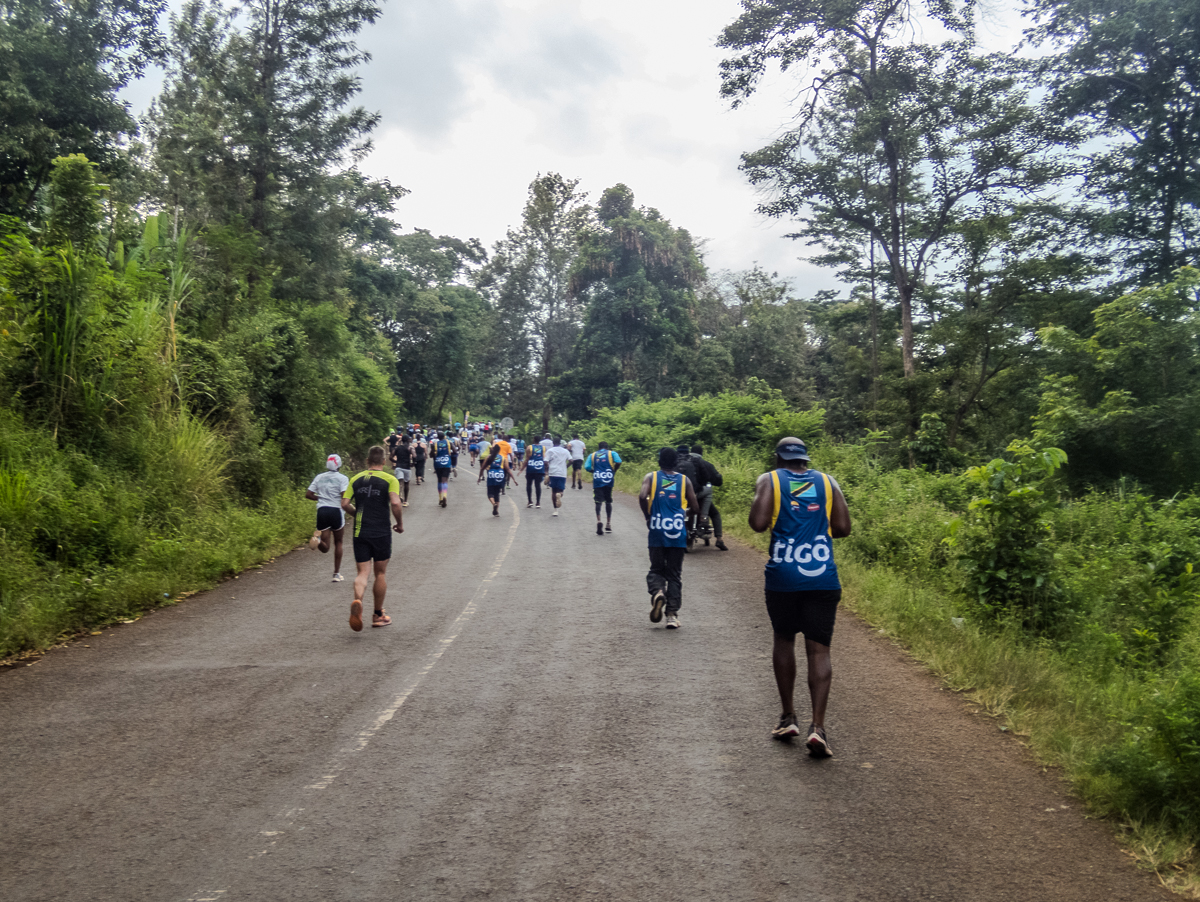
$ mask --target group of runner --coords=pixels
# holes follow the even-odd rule
[[[349,625],[356,631],[363,629],[363,597],[369,577],[374,573],[372,627],[382,627],[392,622],[383,607],[392,532],[403,533],[402,511],[408,504],[410,482],[423,483],[423,461],[432,457],[437,478],[439,507],[448,506],[449,480],[457,474],[457,458],[464,448],[479,467],[477,483],[486,481],[493,516],[500,517],[500,499],[509,483],[518,485],[517,473],[525,472],[527,507],[540,509],[542,482],[549,483],[554,516],[558,516],[569,475],[572,489],[583,489],[583,472],[591,473],[598,536],[612,531],[612,487],[622,458],[603,441],[585,458],[586,444],[576,435],[566,444],[550,434],[530,444],[494,429],[478,430],[455,424],[451,431],[392,433],[385,445],[369,449],[366,469],[350,479],[340,473],[341,457],[332,454],[307,491],[307,497],[318,502],[317,525],[309,546],[323,552],[334,549],[334,581],[339,583],[346,513],[355,517],[353,548],[357,570]],[[844,496],[833,477],[810,468],[807,448],[799,438],[786,437],[775,448],[775,468],[757,479],[748,525],[757,532],[771,531],[770,553],[765,570],[765,602],[774,632],[773,668],[784,712],[771,735],[785,741],[802,734],[794,707],[795,635],[804,634],[812,715],[805,744],[815,758],[831,756],[824,720],[831,679],[830,645],[841,589],[830,540],[850,535],[850,517]],[[712,486],[721,484],[720,472],[703,458],[701,446],[659,449],[657,470],[644,476],[638,498],[648,530],[650,619],[673,631],[680,628],[683,562],[695,524],[711,515],[717,548],[724,551],[720,512],[711,502]]]

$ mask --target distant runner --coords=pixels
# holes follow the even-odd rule
[[[647,522],[650,568],[646,579],[652,602],[650,619],[657,624],[661,619],[666,608],[666,629],[677,629],[681,626],[678,614],[682,603],[682,568],[687,542],[687,510],[696,506],[696,495],[689,480],[675,470],[678,456],[676,450],[665,446],[658,454],[659,471],[645,474],[639,494],[639,503]]]
[[[499,504],[502,489],[510,479],[516,483],[507,460],[500,449],[498,441],[492,448],[487,460],[482,463],[477,483],[487,479],[487,496],[492,506],[492,512],[494,516],[499,516]]]
[[[398,484],[394,476],[385,470],[385,448],[373,445],[368,452],[367,469],[351,479],[343,495],[342,508],[356,518],[353,536],[353,548],[357,569],[349,623],[352,631],[362,631],[362,601],[372,569],[374,573],[372,627],[384,627],[392,622],[383,607],[387,587],[386,573],[392,550],[391,532],[403,533],[402,510]],[[390,525],[389,512],[395,519],[395,526]]]
[[[567,443],[571,458],[571,472],[572,488],[583,489],[582,469],[584,461],[585,444],[576,433],[571,441]]]
[[[765,569],[765,600],[774,633],[773,668],[783,708],[778,726],[771,732],[774,737],[786,741],[800,734],[793,698],[796,671],[795,635],[804,633],[812,717],[805,742],[811,756],[821,758],[832,756],[824,721],[832,674],[830,649],[837,607],[842,596],[831,540],[851,535],[851,520],[846,501],[836,481],[824,473],[808,468],[809,458],[803,441],[787,436],[775,448],[776,468],[758,478],[748,523],[757,533],[771,529],[769,556]]]
[[[553,438],[551,447],[544,455],[549,476],[549,483],[552,495],[552,502],[555,509],[552,516],[558,517],[562,496],[566,489],[567,470],[570,459],[570,451],[560,445],[558,438]]]
[[[612,531],[611,522],[613,504],[612,493],[615,475],[623,462],[618,454],[608,449],[607,442],[601,441],[596,452],[588,456],[584,464],[584,469],[592,474],[594,499],[597,522],[596,528],[597,536]],[[607,523],[602,528],[601,519],[601,504],[605,505]]]
[[[529,456],[523,466],[526,477],[526,486],[528,503],[526,508],[534,508],[534,491],[536,488],[536,509],[540,509],[540,502],[542,491],[542,485],[547,467],[544,458],[544,448],[539,444],[532,444],[529,449]]]
[[[412,445],[408,436],[404,435],[392,455],[392,462],[395,469],[394,473],[397,479],[403,486],[402,506],[408,507],[408,496],[414,457]]]
[[[419,432],[414,443],[414,475],[415,485],[421,485],[424,481],[428,447],[423,436]]]
[[[326,462],[326,470],[315,477],[306,491],[306,498],[318,502],[315,531],[309,542],[310,549],[328,553],[331,536],[334,550],[333,583],[345,580],[340,572],[343,555],[343,543],[345,519],[341,504],[342,495],[349,483],[348,477],[339,472],[342,461],[338,454],[330,454]]]
[[[452,467],[451,447],[445,436],[445,432],[439,432],[431,448],[431,455],[433,459],[439,499],[438,504],[445,509],[448,503],[448,483]]]

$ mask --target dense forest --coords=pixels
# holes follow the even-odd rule
[[[374,0],[188,0],[168,14],[164,0],[0,0],[0,559],[0,656],[43,646],[65,631],[127,615],[291,546],[308,522],[296,489],[331,448],[356,455],[402,420],[439,423],[466,409],[535,430],[601,432],[634,462],[664,440],[709,442],[732,475],[723,492],[747,490],[775,433],[803,431],[867,518],[850,545],[855,559],[940,594],[987,637],[1015,629],[1017,647],[1052,656],[1095,686],[1121,672],[1125,714],[1089,726],[1104,750],[1079,765],[1110,810],[1196,837],[1200,830],[1200,682],[1188,660],[1200,646],[1192,567],[1200,553],[1195,500],[1200,464],[1200,1],[1027,0],[1022,47],[989,53],[975,40],[981,9],[966,2],[747,0],[721,34],[720,101],[737,108],[770,77],[793,85],[788,129],[742,156],[743,174],[762,191],[761,213],[793,224],[797,251],[836,274],[843,290],[808,294],[760,267],[713,272],[692,233],[618,183],[590,198],[571,174],[531,169],[527,201],[496,246],[396,225],[406,190],[361,170],[379,115],[354,104],[366,58],[355,38],[382,13]],[[160,95],[140,118],[118,96],[153,65],[166,72]]]

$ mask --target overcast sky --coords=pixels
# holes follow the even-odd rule
[[[396,216],[403,228],[482,240],[489,247],[518,222],[530,182],[540,173],[555,172],[580,181],[594,202],[604,189],[622,181],[631,188],[638,204],[653,207],[701,240],[710,269],[744,270],[756,263],[791,279],[800,294],[837,286],[830,273],[803,262],[804,244],[783,237],[795,224],[768,220],[754,212],[759,199],[738,169],[740,153],[764,146],[788,124],[791,79],[778,78],[736,112],[718,97],[720,51],[714,47],[719,31],[739,14],[739,0],[386,0],[381,18],[361,34],[358,43],[374,57],[362,71],[362,105],[383,115],[363,170],[411,190],[399,203]],[[993,27],[984,36],[988,44],[1010,47],[1015,31]],[[145,82],[126,94],[138,106],[154,92]]]

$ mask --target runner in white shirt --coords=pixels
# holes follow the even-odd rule
[[[558,510],[561,506],[561,499],[566,487],[567,470],[571,459],[571,454],[568,449],[560,445],[560,439],[554,438],[550,448],[545,454],[554,509],[552,516],[558,516]]]
[[[550,433],[546,433],[543,439],[539,443],[543,448],[546,453],[554,445]]]
[[[573,488],[583,489],[582,467],[584,462],[585,444],[576,433],[567,445],[571,456],[571,479]]]

